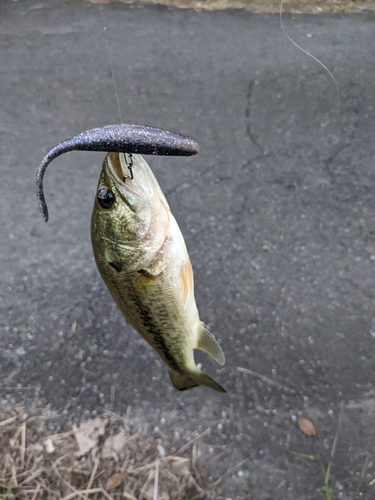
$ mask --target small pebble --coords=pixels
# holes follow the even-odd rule
[[[48,454],[55,452],[55,448],[51,439],[49,438],[44,441],[45,448]]]
[[[162,457],[166,456],[166,452],[163,446],[159,444],[157,446],[158,451],[160,456]]]

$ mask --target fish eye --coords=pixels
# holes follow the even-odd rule
[[[100,206],[104,209],[111,209],[115,201],[115,195],[109,190],[105,188],[100,188],[97,194],[97,200]]]

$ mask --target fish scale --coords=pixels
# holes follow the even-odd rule
[[[165,276],[159,277],[158,283],[153,286],[154,290],[150,290],[150,285],[146,293],[135,293],[139,288],[136,283],[144,276],[124,276],[123,279],[115,276],[109,276],[104,269],[102,276],[121,311],[123,311],[127,321],[140,333],[161,356],[169,368],[181,374],[184,363],[185,353],[181,355],[186,342],[182,341],[188,333],[185,328],[180,327],[184,318],[179,315],[177,300],[173,293],[169,293],[168,283],[165,283]],[[167,332],[171,332],[169,346],[165,343],[163,335]],[[164,301],[159,299],[164,295]]]

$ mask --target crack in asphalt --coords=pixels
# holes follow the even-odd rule
[[[248,119],[247,130],[247,134],[250,140],[253,144],[253,145],[257,147],[264,157],[266,157],[267,156],[264,150],[255,137],[251,126],[251,102],[252,94],[254,86],[254,81],[250,81],[248,85],[248,87],[246,99],[246,103],[245,114]]]
[[[245,115],[248,121],[246,129],[249,138],[251,142],[261,153],[262,157],[257,156],[249,160],[246,164],[247,167],[254,161],[264,158],[266,159],[274,157],[285,156],[292,157],[296,155],[285,155],[270,153],[266,153],[264,149],[255,135],[252,129],[251,122],[251,102],[255,83],[252,79],[248,85],[246,101]],[[323,160],[323,163],[331,184],[336,184],[336,177],[330,168],[330,166],[335,160],[339,154],[350,146],[350,140],[354,139],[356,131],[359,127],[360,122],[358,109],[354,107],[348,107],[347,111],[353,111],[358,116],[350,128],[344,141],[327,159]]]
[[[327,159],[323,161],[326,171],[330,179],[332,184],[336,184],[337,180],[334,172],[330,168],[330,166],[335,160],[340,153],[345,150],[351,145],[351,141],[355,138],[356,132],[359,128],[360,124],[359,111],[356,107],[350,106],[347,108],[347,112],[353,111],[357,117],[348,128],[349,129],[347,133],[344,141]],[[354,98],[354,96],[350,94],[349,98]]]
[[[331,181],[331,185],[336,183],[336,178],[334,172],[331,171],[330,166],[339,154],[346,149],[349,145],[350,144],[346,143],[340,146],[332,155],[323,162],[328,175]]]

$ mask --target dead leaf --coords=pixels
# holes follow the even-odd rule
[[[123,479],[123,474],[119,473],[116,473],[109,478],[106,484],[106,489],[109,490],[115,489],[117,487],[122,483]]]
[[[78,447],[79,448],[75,455],[79,456],[84,455],[93,448],[97,445],[99,437],[105,435],[105,427],[107,423],[107,420],[103,420],[99,418],[91,419],[81,423],[78,429],[77,425],[73,425],[73,429]]]
[[[316,434],[316,429],[314,425],[309,419],[305,418],[302,418],[298,419],[298,424],[300,429],[305,435],[310,436],[315,436]]]
[[[121,429],[117,434],[108,437],[105,441],[103,445],[102,452],[102,458],[108,458],[112,457],[114,453],[116,454],[122,451],[126,442],[126,434],[125,430]]]

